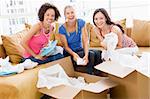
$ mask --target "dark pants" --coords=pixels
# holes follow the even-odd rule
[[[102,52],[103,51],[99,50],[91,49],[93,50],[89,50],[93,52],[95,56],[94,57],[95,63],[94,64],[95,66],[103,62],[102,57],[101,56]]]
[[[58,54],[50,56],[49,56],[45,59],[43,60],[37,59],[33,57],[26,58],[22,59],[21,63],[22,62],[26,60],[26,59],[30,59],[31,60],[38,63],[38,65],[43,64],[56,60],[60,59],[64,57],[62,54],[58,53]]]
[[[77,65],[75,61],[74,62],[72,55],[71,57],[73,64],[75,70],[81,72],[85,72],[89,74],[94,74],[95,71],[98,71],[93,67],[96,65],[102,62],[101,59],[101,51],[93,50],[89,50],[89,54],[88,59],[89,61],[87,65],[85,66]],[[75,51],[81,58],[83,58],[85,54],[83,49],[82,49]],[[70,54],[65,51],[64,52],[64,56],[69,56]]]
[[[91,49],[93,50],[89,50],[93,52],[95,56],[94,57],[95,63],[94,61],[94,66],[95,66],[103,62],[102,58],[101,57],[102,51],[101,50],[97,50]],[[103,72],[99,70],[95,69],[94,69],[93,73],[94,75],[103,76]]]

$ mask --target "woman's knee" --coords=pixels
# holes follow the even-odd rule
[[[95,53],[91,51],[89,51],[89,60],[94,61]]]

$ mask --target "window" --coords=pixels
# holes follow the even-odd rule
[[[24,27],[24,22],[26,22],[32,24],[36,23],[37,20],[38,22],[37,14],[39,7],[45,2],[53,3],[53,4],[57,6],[60,11],[62,17],[61,17],[59,21],[62,22],[64,22],[63,10],[66,5],[71,5],[75,7],[77,13],[77,17],[85,20],[92,23],[92,18],[94,10],[98,8],[105,8],[108,12],[113,20],[119,20],[125,18],[127,19],[127,26],[130,27],[132,26],[132,21],[133,19],[150,20],[150,0],[1,0],[0,7],[0,34],[4,33],[9,34],[15,33],[18,31],[22,30]]]

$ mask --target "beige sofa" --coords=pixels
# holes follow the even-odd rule
[[[64,58],[59,60],[47,63],[47,64],[37,66],[36,68],[29,70],[25,70],[23,73],[10,76],[6,77],[0,77],[0,99],[39,99],[41,95],[38,91],[36,87],[37,78],[37,74],[39,69],[47,67],[57,63],[59,63],[62,65],[66,65],[68,66],[73,64],[70,62],[70,58]],[[23,49],[21,45],[19,44],[22,37],[26,34],[27,30],[27,29],[24,30],[11,36],[2,36],[2,42],[0,42],[0,57],[1,57],[5,58],[7,55],[10,56],[10,61],[15,64],[18,63],[21,58]],[[149,25],[150,23],[148,22],[136,20],[135,19],[133,28],[127,28],[127,30],[126,30],[128,35],[135,40],[138,45],[140,50],[139,53],[143,52],[144,51],[150,52],[150,25]],[[99,41],[98,40],[92,31],[91,29],[90,31],[90,48],[93,49],[100,49]],[[136,37],[138,34],[138,39]],[[132,34],[135,33],[136,31],[136,34]],[[142,36],[139,35],[141,35],[142,32]],[[140,39],[139,39],[140,37],[142,38]],[[145,38],[143,37],[146,36]],[[141,40],[143,41],[138,41]],[[140,30],[140,34],[139,32]],[[3,41],[3,45],[2,43]]]
[[[51,62],[50,62],[46,64],[37,66],[36,68],[30,70],[26,70],[22,73],[18,74],[5,77],[0,77],[0,99],[40,99],[41,95],[42,95],[38,90],[36,87],[37,80],[38,76],[37,78],[38,71],[42,68],[45,68],[53,65],[57,63],[58,63],[63,66],[72,66],[72,63],[70,57],[66,57],[66,58],[61,59]],[[68,73],[71,74],[73,73]]]

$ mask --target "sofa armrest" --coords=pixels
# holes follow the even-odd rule
[[[13,99],[40,99],[40,96],[43,95],[39,92],[37,87],[36,86],[38,78],[38,71],[43,68],[45,68],[51,66],[55,64],[59,64],[64,67],[64,70],[67,71],[68,75],[74,75],[74,73],[70,70],[73,70],[73,67],[68,69],[67,67],[69,66],[69,68],[72,64],[70,57],[66,57],[55,61],[49,62],[50,63],[40,65],[33,69],[27,70],[26,70],[23,72],[22,73],[9,76],[5,77],[0,77],[0,99],[12,99],[13,96]]]

